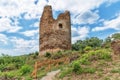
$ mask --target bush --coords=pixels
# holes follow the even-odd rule
[[[3,72],[6,66],[7,65],[2,65],[4,64],[0,65],[0,72]]]
[[[38,56],[39,54],[38,50],[37,52],[36,50],[35,55]]]
[[[84,49],[84,51],[88,51],[92,50],[92,47],[88,46],[87,45]]]
[[[59,51],[53,55],[52,58],[54,59],[58,59],[62,57],[63,55],[61,51]]]
[[[32,53],[32,58],[35,59],[36,59],[39,54],[39,52],[37,51],[34,53]]]
[[[74,71],[77,75],[78,74],[82,73],[82,69],[79,62],[75,62],[73,65],[73,73]]]
[[[3,76],[6,76],[8,78],[14,78],[15,76],[16,75],[12,73],[12,74],[8,72],[8,73]]]
[[[90,64],[90,61],[89,60],[85,58],[81,58],[80,61],[80,63],[86,65]]]
[[[119,73],[120,75],[120,68],[116,69],[112,69],[111,72],[112,73]]]
[[[80,58],[80,62],[83,58],[86,62],[87,61],[98,60],[98,59],[111,60],[111,53],[109,51],[105,49],[100,49],[102,50],[91,51],[86,54],[82,55],[81,60]],[[82,60],[82,62],[83,62],[83,61]]]
[[[72,68],[70,68],[66,70],[63,70],[59,76],[59,78],[62,78],[66,76],[66,75],[71,73],[72,72]]]
[[[25,65],[21,67],[20,71],[21,75],[24,75],[31,72],[32,68],[28,65]]]
[[[51,57],[51,53],[47,52],[45,53],[45,57],[50,58]]]
[[[84,68],[83,72],[86,73],[95,73],[96,69],[94,68]]]

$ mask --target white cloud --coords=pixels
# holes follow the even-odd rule
[[[0,21],[0,32],[2,32],[6,31],[10,33],[13,33],[19,31],[21,29],[23,28],[21,27],[16,25],[19,23],[16,21],[13,23],[12,22],[9,18],[1,18]],[[11,24],[12,24],[12,25],[11,26]]]
[[[99,17],[97,13],[96,12],[92,12],[90,11],[98,7],[103,3],[106,2],[111,3],[119,1],[117,0],[114,1],[110,0],[87,0],[87,2],[84,0],[73,0],[75,1],[71,0],[49,0],[49,2],[48,2],[45,0],[39,0],[37,4],[33,3],[36,1],[34,0],[10,0],[12,1],[6,0],[0,0],[0,16],[3,18],[0,20],[3,20],[0,24],[3,24],[1,25],[0,26],[1,27],[3,28],[0,30],[4,31],[8,29],[8,27],[11,27],[11,29],[9,32],[16,32],[20,29],[21,29],[18,25],[17,23],[15,27],[12,27],[13,26],[9,24],[12,23],[10,20],[11,17],[16,17],[20,18],[22,13],[26,14],[24,16],[25,19],[37,19],[35,18],[39,19],[42,13],[43,9],[44,6],[48,4],[52,5],[53,10],[57,11],[62,10],[62,11],[67,10],[69,10],[73,16],[75,16],[79,14],[80,14],[75,20],[73,17],[72,21],[73,20],[72,22],[79,23],[90,23],[90,24],[95,22]],[[87,16],[86,15],[89,15],[87,19],[82,18]],[[7,20],[4,20],[5,19]]]
[[[0,34],[0,42],[3,46],[4,44],[2,43],[8,44],[8,45],[12,44],[14,46],[12,46],[9,48],[10,47],[6,48],[2,48],[0,45],[0,54],[3,53],[11,55],[15,55],[13,56],[17,55],[21,55],[26,54],[40,50],[39,49],[39,40],[38,39],[26,40],[22,38],[14,37],[10,37],[6,38],[8,37],[2,34]],[[10,43],[6,43],[8,42],[8,39]]]
[[[38,21],[33,24],[29,26],[31,27],[39,27],[39,21]]]
[[[7,44],[7,40],[8,40],[7,36],[3,34],[0,34],[0,44],[4,44],[2,45]]]
[[[87,12],[80,13],[79,15],[75,16],[74,15],[74,19],[73,17],[72,19],[73,22],[71,23],[78,24],[88,24],[86,23],[91,24],[92,24],[96,22],[99,18],[99,16],[97,12],[85,11]]]
[[[0,0],[0,12],[1,10],[0,15],[4,17],[7,16],[8,17],[15,16],[19,16],[23,13],[26,13],[25,18],[28,19],[39,17],[37,16],[40,15],[42,11],[42,8],[45,7],[43,6],[47,4],[46,0],[41,0],[37,3],[39,4],[34,4],[35,0],[21,0],[23,1],[19,0],[10,0],[12,1],[6,0]]]
[[[107,2],[107,7],[114,3],[119,2],[120,0],[106,0]]]
[[[64,10],[62,11],[67,10],[68,10],[73,13],[78,13],[85,12],[85,11],[93,9],[98,7],[104,2],[106,1],[104,0],[98,0],[100,1],[96,0],[86,0],[88,1],[82,0],[73,0],[75,1],[71,0],[49,0],[49,3],[47,3],[53,6],[53,9],[58,11],[59,10]]]
[[[84,38],[88,36],[89,31],[89,27],[83,26],[85,27],[81,27],[79,26],[78,28],[74,27],[72,27],[72,43],[76,42],[76,41]]]
[[[33,40],[26,40],[22,38],[13,37],[12,36],[11,41],[14,45],[14,49],[16,52],[19,51],[19,53],[28,53],[36,51],[38,51],[39,47],[38,49],[39,46],[38,45],[39,41],[35,39]]]
[[[108,29],[120,30],[120,15],[117,16],[119,17],[113,18],[115,19],[105,21],[103,22],[103,26],[93,28],[92,31],[102,31]]]
[[[36,35],[37,33],[38,35],[39,30],[38,29],[36,30],[30,30],[22,32],[20,33],[28,37],[31,37]]]
[[[19,26],[18,23],[22,24],[21,23],[17,21],[15,17],[17,17],[19,20],[21,17],[21,15],[25,13],[24,18],[25,19],[34,19],[38,18],[39,19],[41,14],[43,10],[43,8],[47,3],[47,1],[45,0],[41,0],[37,2],[39,3],[35,4],[34,1],[36,0],[10,0],[12,1],[6,0],[0,0],[0,17],[3,17],[1,18],[0,19],[0,32],[6,31],[10,33],[16,32],[20,30],[21,29],[23,28]],[[16,22],[12,22],[11,19],[12,17],[15,21]],[[14,25],[11,24],[15,23],[14,24]]]

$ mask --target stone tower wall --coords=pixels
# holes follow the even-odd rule
[[[111,46],[112,49],[115,55],[119,54],[120,56],[120,40],[114,40],[116,41],[112,41]]]
[[[40,54],[47,52],[55,52],[59,50],[70,50],[71,48],[71,28],[70,15],[69,11],[65,11],[65,12],[60,14],[56,20],[53,18],[52,14],[52,10],[51,6],[45,6],[44,9],[41,19],[40,24]]]

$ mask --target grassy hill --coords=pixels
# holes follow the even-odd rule
[[[119,69],[120,63],[120,56],[118,56],[112,55],[112,52],[110,48],[106,49],[100,48],[100,49],[85,51],[87,52],[82,53],[79,51],[60,51],[56,53],[52,54],[46,53],[46,55],[42,57],[40,57],[39,58],[38,53],[28,54],[30,55],[15,56],[11,57],[13,56],[4,55],[0,57],[0,71],[1,69],[0,75],[0,79],[5,80],[23,79],[28,80],[32,80],[31,74],[34,68],[34,64],[36,61],[40,61],[41,62],[45,60],[49,60],[54,59],[54,60],[59,59],[66,56],[67,58],[68,56],[70,60],[69,63],[65,64],[63,63],[59,63],[57,67],[53,65],[51,65],[51,69],[50,70],[46,70],[46,67],[48,66],[42,66],[38,71],[37,76],[39,79],[46,75],[47,73],[51,71],[60,69],[61,70],[59,74],[56,76],[55,80],[74,80],[74,79],[79,80],[115,80],[120,80],[120,76],[119,78],[120,72],[120,67]]]

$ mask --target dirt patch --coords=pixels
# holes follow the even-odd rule
[[[59,70],[55,71],[54,71],[47,73],[47,75],[40,80],[53,80],[56,74],[57,74],[61,71]]]

